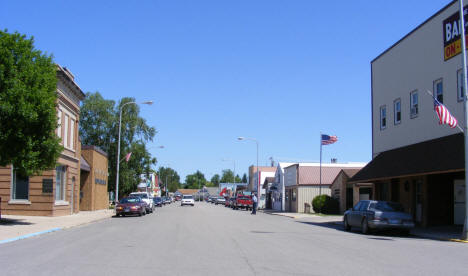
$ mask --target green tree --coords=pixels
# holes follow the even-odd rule
[[[234,183],[234,174],[232,170],[228,169],[222,171],[222,175],[220,181],[222,183]]]
[[[242,179],[242,183],[247,183],[248,181],[246,173],[244,173]]]
[[[38,174],[45,170],[55,167],[57,159],[63,149],[60,145],[60,141],[54,132],[58,126],[56,103],[57,98],[56,93],[56,67],[51,56],[44,54],[39,50],[35,49],[33,37],[29,38],[16,32],[12,34],[0,30],[0,166],[5,166],[11,164],[21,173],[25,175]]]
[[[135,98],[124,98],[117,104],[113,101],[104,99],[98,92],[92,93],[88,92],[86,98],[82,104],[80,116],[80,136],[83,144],[98,146],[108,153],[109,163],[109,168],[108,189],[114,192],[116,175],[118,134],[120,106],[128,102],[134,102]],[[119,180],[119,196],[134,191],[139,182],[139,175],[145,173],[149,173],[157,160],[153,158],[145,146],[147,142],[152,141],[156,133],[155,129],[147,125],[145,120],[139,116],[139,105],[131,104],[126,106],[122,111],[121,138],[121,152],[120,161],[127,153],[132,152],[131,159],[127,162],[124,161],[120,162]]]
[[[180,184],[180,177],[177,172],[173,169],[168,167],[160,167],[158,171],[158,176],[160,180],[161,181],[165,184],[167,180],[168,188],[169,192],[174,192],[178,190],[181,185]]]
[[[235,179],[235,183],[241,183],[241,179],[242,180],[239,175],[236,175]]]
[[[188,189],[201,189],[205,184],[206,186],[206,180],[204,174],[197,170],[196,173],[189,175],[186,176],[184,187]]]
[[[220,180],[220,176],[219,174],[215,174],[215,176],[214,174],[210,181],[213,185],[214,186],[216,187],[219,186]]]

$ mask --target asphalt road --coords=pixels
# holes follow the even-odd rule
[[[309,219],[299,220],[260,213],[255,216],[246,211],[237,211],[207,203],[197,203],[195,207],[174,204],[157,209],[155,213],[140,217],[113,218],[87,225],[0,245],[0,275],[283,275],[468,275],[468,244],[404,237],[393,234],[362,235],[357,232],[345,232],[338,226],[316,223]]]

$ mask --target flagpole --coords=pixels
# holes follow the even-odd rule
[[[468,122],[467,111],[468,105],[466,92],[467,84],[466,46],[465,30],[464,13],[463,0],[459,0],[459,11],[460,15],[461,37],[462,60],[463,78],[463,88],[464,102],[464,123],[465,159],[465,218],[464,227],[462,235],[462,239],[467,240],[468,238],[468,192],[466,188],[467,187],[468,175],[468,139],[467,132],[468,128],[467,124]]]
[[[320,132],[320,174],[319,172],[320,177],[318,178],[320,178],[319,183],[320,187],[319,185],[319,195],[321,195],[322,178],[321,176],[322,174],[322,132]]]

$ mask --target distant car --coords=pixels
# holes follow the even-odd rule
[[[162,207],[163,203],[162,198],[160,197],[153,197],[153,200],[154,206],[158,207]]]
[[[152,213],[154,210],[154,204],[152,199],[149,193],[145,192],[133,192],[129,194],[131,195],[129,196],[135,196],[139,197],[144,201],[147,203],[146,209],[146,213]]]
[[[165,197],[163,198],[166,205],[167,204],[171,204],[172,202],[170,198],[171,197]]]
[[[215,200],[215,205],[221,204],[225,204],[226,200],[224,197],[217,197]]]
[[[403,206],[399,203],[384,201],[364,200],[359,202],[352,208],[344,213],[343,222],[345,230],[348,231],[353,227],[360,227],[363,234],[367,234],[371,230],[394,229],[399,229],[407,233],[415,226],[412,216],[408,213],[404,212]]]
[[[119,203],[116,206],[116,216],[120,216],[121,215],[123,216],[132,214],[136,214],[139,216],[145,215],[146,213],[146,209],[147,203],[144,201],[139,197],[135,197],[131,196],[132,197],[126,197],[121,199]]]
[[[194,199],[192,195],[183,195],[181,202],[181,206],[188,205],[194,206]]]

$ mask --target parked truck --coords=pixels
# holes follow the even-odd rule
[[[234,203],[233,209],[241,209],[252,210],[253,206],[253,201],[250,195],[248,195],[238,194]]]

